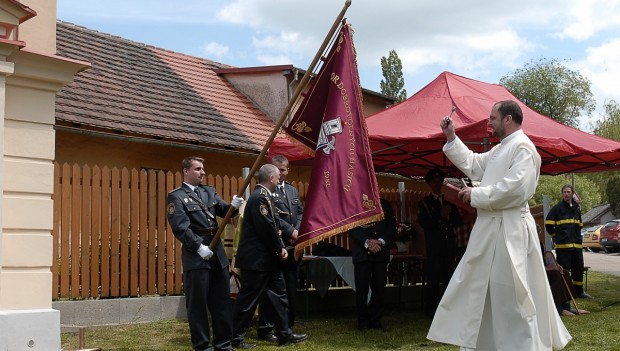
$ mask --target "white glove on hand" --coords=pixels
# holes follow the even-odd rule
[[[232,198],[231,205],[236,209],[237,209],[243,204],[244,200],[242,197],[238,197],[237,195],[234,195],[233,200]]]
[[[208,246],[201,244],[197,252],[204,260],[208,260],[212,257],[214,253],[213,252]]]

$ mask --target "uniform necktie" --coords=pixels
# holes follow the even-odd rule
[[[286,198],[286,194],[285,191],[284,186],[280,185],[278,185],[278,189],[281,194],[284,198]]]
[[[200,201],[202,202],[202,199],[199,187],[195,187],[194,190],[195,193]]]

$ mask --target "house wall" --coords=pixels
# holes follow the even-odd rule
[[[181,170],[181,160],[188,156],[198,156],[205,159],[205,169],[207,174],[235,176],[241,176],[242,168],[246,167],[251,168],[258,155],[249,155],[245,156],[221,151],[210,151],[203,148],[193,148],[187,145],[179,146],[154,140],[148,141],[137,141],[133,139],[111,136],[96,135],[85,132],[70,131],[59,127],[56,132],[55,155],[55,160],[60,163],[87,165],[91,166],[145,169],[155,169],[175,172]],[[378,180],[380,188],[398,188],[399,181],[405,181],[407,190],[428,190],[424,182],[405,180],[400,177],[383,176],[379,175]],[[310,178],[311,166],[296,166],[292,165],[288,178],[291,180],[307,182]]]
[[[251,100],[270,118],[276,123],[288,103],[289,97],[287,78],[281,71],[266,71],[268,72],[247,73],[239,74],[229,73],[225,74],[226,79]]]
[[[53,190],[54,131],[55,115],[55,93],[73,79],[74,74],[85,65],[72,61],[67,61],[51,55],[55,52],[55,41],[49,42],[49,38],[55,36],[55,0],[21,0],[39,14],[18,27],[16,39],[27,44],[21,51],[9,43],[0,43],[0,116],[2,120],[0,131],[2,136],[0,176],[1,199],[0,236],[0,350],[60,350],[60,316],[57,310],[51,308],[51,285],[53,206],[51,198]],[[0,2],[0,9],[19,6],[13,2],[4,0]]]
[[[297,73],[293,70],[287,70],[283,71],[263,71],[236,73],[225,73],[224,77],[240,91],[246,95],[251,100],[276,123],[281,116],[296,88],[303,75]],[[378,112],[385,110],[387,102],[374,95],[362,92],[364,116],[367,117]],[[297,75],[297,79],[293,80],[293,75]]]
[[[116,167],[120,168],[153,169],[177,172],[181,170],[181,162],[183,158],[190,156],[197,156],[205,159],[204,166],[207,174],[215,174],[235,176],[240,176],[242,167],[252,167],[257,155],[242,156],[222,151],[209,151],[202,148],[193,148],[189,145],[179,146],[154,140],[145,140],[131,139],[112,136],[95,135],[87,132],[73,132],[58,128],[57,133],[56,152],[55,159],[60,163],[78,164],[83,165]]]

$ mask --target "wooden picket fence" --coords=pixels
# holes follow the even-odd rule
[[[182,294],[181,244],[174,237],[166,219],[166,205],[167,193],[182,183],[182,174],[162,171],[73,165],[56,163],[54,181],[53,271],[53,299],[110,298]],[[230,201],[244,182],[242,178],[216,175],[206,175],[206,184],[213,186],[225,201]],[[405,218],[415,218],[417,201],[426,193],[405,191]],[[392,203],[395,213],[400,221],[402,203],[397,189],[381,189],[382,196]],[[349,247],[347,234],[332,237],[328,241],[345,248]],[[226,245],[231,247],[235,224],[234,220],[223,236]],[[298,189],[303,202],[308,189],[308,183],[292,182]]]

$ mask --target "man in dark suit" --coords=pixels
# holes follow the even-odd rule
[[[274,208],[279,215],[280,221],[279,221],[282,239],[287,248],[288,254],[288,258],[282,262],[282,272],[286,287],[289,306],[289,326],[293,328],[295,321],[296,295],[298,284],[298,269],[300,261],[295,259],[294,248],[303,213],[303,206],[299,197],[299,193],[296,188],[286,181],[287,176],[289,172],[289,160],[284,156],[278,155],[273,157],[271,163],[279,169],[279,181],[276,190],[273,195],[273,202]],[[277,339],[273,332],[274,323],[265,314],[259,305],[259,324],[257,332],[259,339],[277,343]]]
[[[443,291],[447,286],[456,267],[456,239],[455,230],[461,223],[461,217],[456,206],[444,199],[442,192],[444,173],[439,169],[432,169],[425,175],[425,180],[432,192],[418,203],[418,220],[420,225],[424,230],[426,249],[425,276],[426,283],[424,312],[430,317],[434,316],[435,312],[443,294]]]
[[[234,306],[234,324],[233,347],[245,349],[254,347],[256,345],[246,343],[244,339],[259,301],[261,302],[261,307],[275,324],[276,336],[280,345],[301,342],[308,337],[304,334],[294,334],[289,325],[288,316],[288,302],[285,283],[282,275],[281,262],[287,259],[288,253],[280,236],[280,220],[272,202],[272,195],[279,181],[279,169],[270,163],[262,166],[258,172],[258,184],[248,200],[244,212],[244,220],[235,262],[235,266],[241,270],[240,279],[241,287]]]
[[[387,266],[390,260],[389,245],[396,233],[396,222],[393,210],[389,202],[381,198],[381,203],[384,213],[384,220],[354,228],[347,233],[352,240],[352,259],[354,266],[354,273],[358,326],[359,330],[372,329],[383,329],[381,320],[384,309],[384,292],[387,275]],[[369,287],[372,293],[368,302]]]
[[[182,244],[182,262],[184,274],[184,287],[189,327],[194,350],[217,350],[231,350],[232,328],[232,306],[230,298],[230,284],[229,261],[221,242],[217,243],[213,252],[209,247],[217,228],[216,216],[224,217],[231,206],[238,208],[244,200],[235,196],[230,205],[223,201],[212,187],[200,185],[204,175],[203,158],[189,157],[183,160],[182,165],[184,180],[183,184],[168,194],[167,207],[168,220],[175,236]],[[213,340],[211,344],[208,310],[211,314],[213,323]]]

